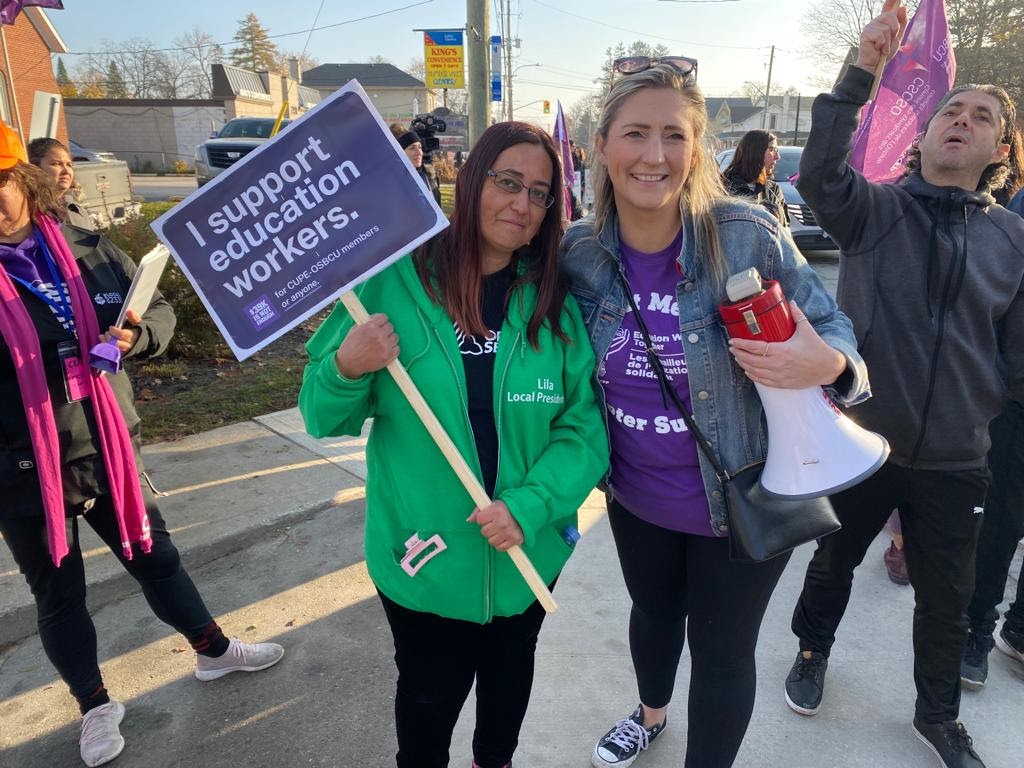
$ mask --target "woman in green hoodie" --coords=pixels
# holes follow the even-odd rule
[[[470,688],[476,680],[477,720],[473,741],[474,767],[501,768],[510,764],[531,691],[536,642],[544,612],[504,551],[519,544],[547,584],[553,584],[578,538],[576,510],[607,468],[608,450],[604,424],[589,382],[595,361],[577,306],[560,278],[557,257],[562,217],[561,171],[557,151],[548,135],[532,125],[512,122],[493,125],[483,133],[459,175],[450,229],[356,289],[372,318],[358,327],[340,303],[311,340],[299,405],[311,435],[358,435],[366,418],[374,418],[367,448],[366,560],[393,633],[399,677],[396,696],[397,766],[447,766],[451,735]],[[382,369],[397,356],[494,502],[477,509],[391,376]]]

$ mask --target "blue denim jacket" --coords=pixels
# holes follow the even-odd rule
[[[761,403],[754,386],[728,352],[728,337],[716,307],[726,300],[725,285],[708,272],[706,260],[695,255],[693,219],[684,214],[686,236],[678,262],[683,277],[676,289],[680,328],[686,357],[694,420],[712,444],[726,471],[733,472],[766,458],[767,432]],[[763,278],[778,280],[786,296],[797,303],[820,336],[847,358],[847,370],[828,391],[841,405],[853,405],[870,397],[866,366],[857,351],[852,326],[788,236],[780,232],[776,220],[767,212],[741,201],[723,200],[716,207],[719,236],[729,276],[755,266]],[[590,218],[572,224],[561,243],[561,262],[581,311],[599,365],[629,307],[620,274],[618,219],[613,215],[597,237]],[[719,536],[729,534],[721,486],[711,465],[701,452],[700,468],[710,506],[712,527]],[[592,382],[607,422],[604,392],[595,375]]]

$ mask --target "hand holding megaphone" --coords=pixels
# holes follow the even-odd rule
[[[762,385],[784,389],[800,389],[831,384],[842,374],[846,367],[846,359],[841,353],[825,343],[797,305],[790,301],[787,306],[795,328],[788,340],[775,342],[741,338],[729,338],[730,350],[737,362],[751,380]]]
[[[731,351],[738,364],[753,381],[763,406],[768,429],[768,452],[759,483],[768,495],[796,498],[812,498],[827,495],[852,486],[877,471],[889,456],[889,445],[883,437],[860,428],[837,408],[821,387],[834,382],[846,368],[846,358],[823,341],[797,305],[786,300],[778,281],[763,281],[755,268],[729,277],[726,287],[728,300],[718,307],[727,332]]]

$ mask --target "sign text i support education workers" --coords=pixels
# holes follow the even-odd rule
[[[443,88],[460,89],[465,88],[463,30],[424,30],[424,45],[425,79],[428,88]]]
[[[447,226],[447,220],[358,83],[352,81],[152,224],[185,273],[236,356],[245,359],[336,299],[340,293],[371,277]]]

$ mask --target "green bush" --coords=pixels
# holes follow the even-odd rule
[[[177,318],[177,328],[168,353],[169,357],[201,358],[210,357],[226,357],[230,354],[218,330],[186,277],[172,260],[168,265],[159,284],[160,290],[173,307]],[[159,242],[150,226],[152,221],[173,207],[174,203],[153,203],[142,203],[140,215],[121,224],[112,226],[103,233],[116,245],[133,259],[136,263]]]

